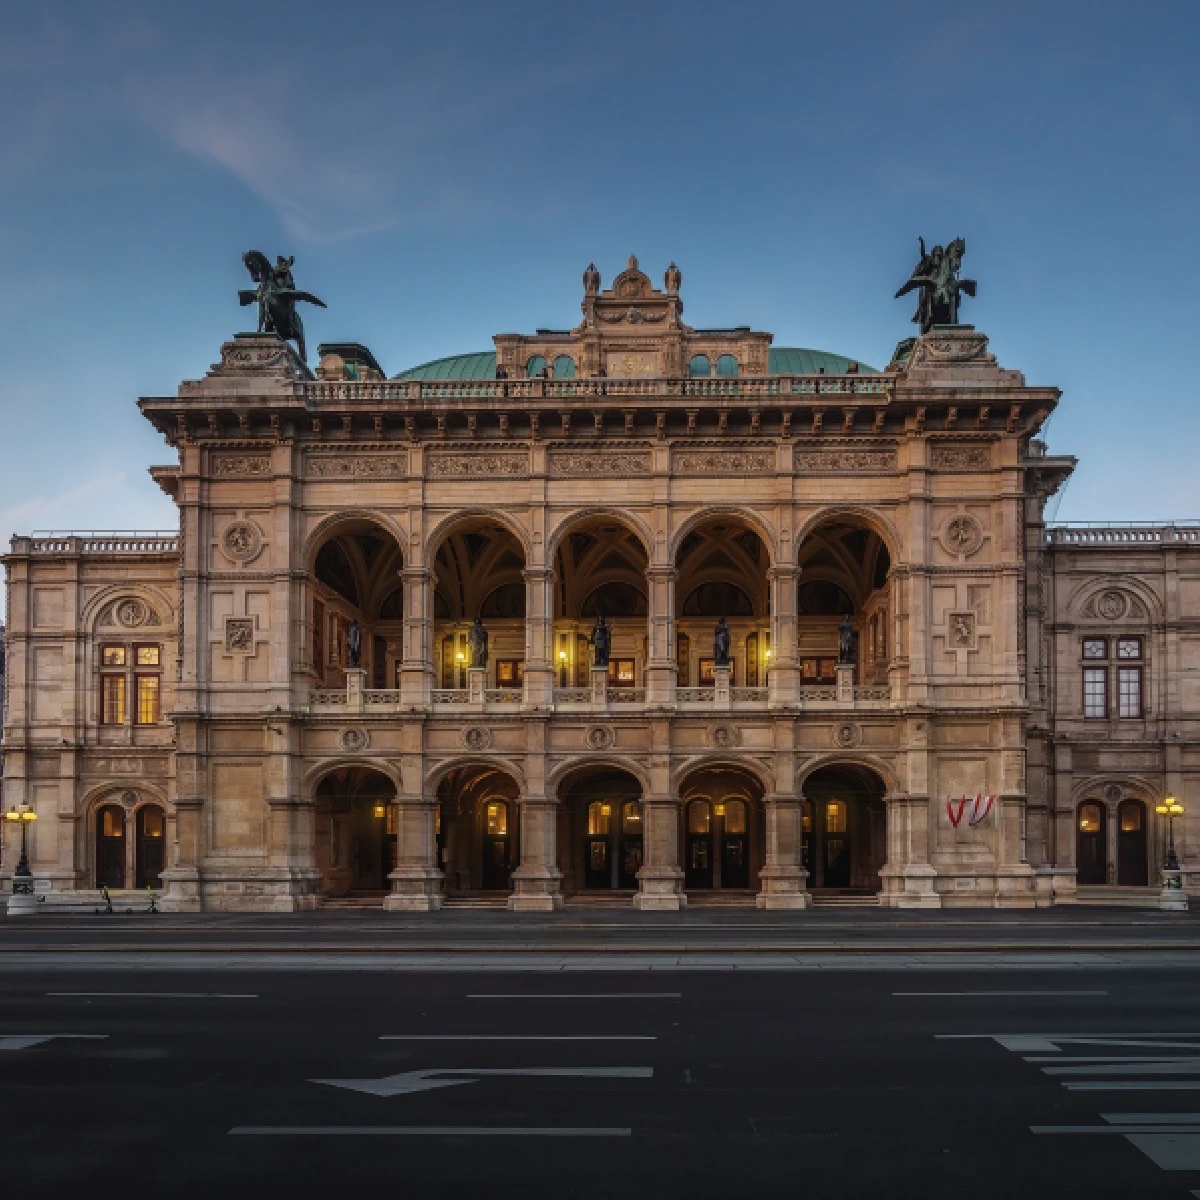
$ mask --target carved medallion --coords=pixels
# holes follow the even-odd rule
[[[861,727],[853,722],[843,722],[835,727],[833,733],[833,744],[841,748],[851,748],[859,746],[863,739],[863,733]]]
[[[152,613],[148,606],[141,599],[129,598],[120,601],[115,605],[114,614],[117,623],[128,628],[136,628],[149,624]]]
[[[469,726],[462,731],[462,741],[467,748],[476,752],[488,750],[493,745],[493,737],[490,729],[482,726]]]
[[[1125,616],[1128,605],[1125,597],[1120,591],[1110,590],[1101,594],[1096,603],[1096,610],[1099,616],[1110,621],[1118,620]]]
[[[736,726],[726,723],[721,723],[710,726],[708,733],[710,745],[717,749],[727,749],[735,747],[740,743],[739,732]]]
[[[1116,803],[1122,798],[1122,789],[1117,785],[1109,785],[1104,792],[1106,799],[1111,803]]]
[[[965,557],[977,552],[982,544],[984,536],[982,525],[974,516],[966,513],[958,513],[949,518],[943,527],[941,534],[941,541],[948,553]]]
[[[342,731],[339,740],[343,749],[353,753],[365,751],[369,747],[370,741],[368,730],[361,727],[351,727]]]
[[[263,546],[263,537],[261,529],[252,520],[240,519],[229,523],[221,533],[219,544],[225,556],[235,563],[243,564],[252,561],[260,554]]]
[[[225,621],[225,652],[232,654],[245,654],[249,655],[254,653],[254,636],[255,630],[253,617],[227,617]]]
[[[588,728],[585,737],[588,746],[594,750],[607,750],[615,744],[615,731],[609,726],[595,725]]]

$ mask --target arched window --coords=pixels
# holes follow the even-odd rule
[[[524,583],[513,583],[504,584],[490,592],[484,600],[480,609],[480,616],[484,618],[511,619],[522,618],[526,615],[526,587]]]
[[[576,366],[575,361],[570,355],[558,355],[553,362],[553,377],[559,379],[570,379],[576,377]]]
[[[716,369],[716,374],[720,377],[734,377],[738,375],[739,368],[737,360],[733,355],[725,354],[717,358]]]
[[[682,609],[683,616],[728,617],[754,615],[753,606],[749,596],[734,584],[718,581],[702,584],[691,592],[685,600]]]
[[[602,615],[608,618],[646,616],[648,611],[646,595],[630,583],[614,581],[602,585],[589,594],[580,606],[581,617],[594,617]]]
[[[853,602],[845,590],[833,582],[824,580],[811,580],[801,584],[798,590],[798,615],[806,616],[817,615],[823,616],[846,615],[854,612]]]
[[[547,361],[544,356],[538,355],[534,355],[527,361],[525,373],[528,378],[533,378],[539,376],[547,368]]]
[[[711,364],[709,359],[706,355],[698,354],[691,358],[688,365],[688,372],[690,377],[709,377],[711,374]]]

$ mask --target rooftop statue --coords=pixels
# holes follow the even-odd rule
[[[946,247],[938,246],[927,252],[923,238],[919,238],[921,258],[909,279],[895,294],[898,298],[916,289],[920,290],[918,305],[913,321],[919,325],[921,334],[927,333],[935,325],[958,325],[960,292],[975,297],[977,281],[957,278],[965,250],[965,239],[957,238]]]
[[[322,301],[310,293],[296,290],[291,268],[294,263],[294,257],[277,256],[275,266],[270,265],[268,257],[254,249],[243,254],[243,260],[257,288],[239,290],[239,297],[242,307],[258,302],[258,333],[275,333],[283,341],[295,340],[300,359],[306,363],[306,351],[302,321],[296,309],[297,302],[302,301],[325,307]]]

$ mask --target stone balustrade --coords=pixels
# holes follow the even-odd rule
[[[1169,543],[1200,544],[1200,522],[1181,522],[1162,524],[1132,522],[1105,524],[1066,524],[1049,526],[1045,531],[1047,544],[1078,546],[1114,546],[1130,544],[1146,544],[1159,545]]]

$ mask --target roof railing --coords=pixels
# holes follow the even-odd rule
[[[1129,522],[1062,522],[1047,526],[1045,531],[1046,543],[1054,545],[1090,546],[1142,545],[1147,544],[1200,544],[1200,520],[1185,520],[1162,522],[1133,521]]]

